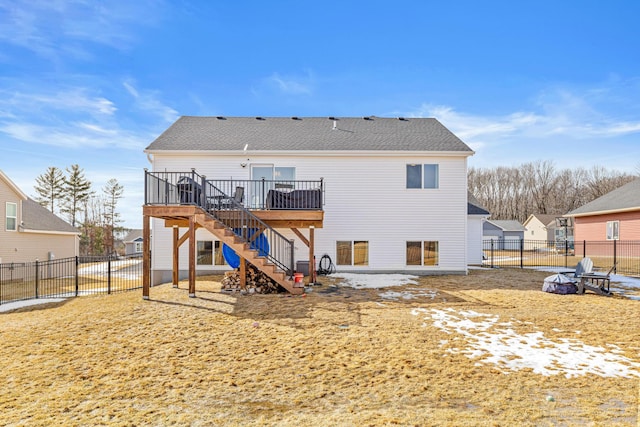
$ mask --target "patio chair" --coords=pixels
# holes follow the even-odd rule
[[[215,196],[213,202],[213,209],[229,209],[234,207],[243,202],[244,196],[244,187],[238,185],[232,197],[226,196]]]
[[[589,257],[585,257],[581,260],[580,260],[576,266],[575,270],[569,271],[563,271],[559,274],[564,274],[571,278],[579,280],[584,274],[588,274],[592,272],[593,268],[593,261]]]
[[[592,272],[582,274],[579,282],[578,283],[578,293],[583,294],[586,289],[600,295],[611,296],[610,285],[610,275],[615,271],[616,264],[614,263],[607,273],[603,274]]]

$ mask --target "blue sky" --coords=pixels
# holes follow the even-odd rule
[[[631,173],[640,173],[640,28],[637,24],[640,5],[636,0],[604,1],[402,1],[305,1],[0,0],[0,167],[26,194],[34,196],[34,179],[52,165],[62,169],[77,162],[98,192],[111,177],[126,187],[119,208],[127,227],[141,227],[143,167],[150,166],[142,150],[181,115],[274,116],[377,116],[436,117],[477,152],[468,162],[473,167],[514,166],[534,160],[553,160],[558,168],[598,165]]]

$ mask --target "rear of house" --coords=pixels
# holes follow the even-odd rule
[[[402,272],[420,274],[467,273],[467,159],[473,151],[435,119],[345,118],[182,117],[145,150],[150,157],[153,171],[196,171],[207,178],[240,182],[267,180],[322,182],[324,221],[315,233],[316,262],[326,253],[338,272]],[[171,231],[161,219],[153,219],[152,283],[169,280],[171,271]],[[204,229],[197,229],[199,273],[227,270],[222,253],[222,244]],[[250,208],[264,208],[262,197],[265,193],[249,186],[245,191],[243,202]],[[280,232],[295,241],[296,260],[308,260],[308,249],[291,229],[283,227]],[[186,270],[187,248],[180,248],[181,271]]]
[[[16,186],[4,173],[0,170],[0,214],[3,219],[3,224],[0,230],[0,264],[5,264],[19,262],[31,262],[37,260],[41,261],[71,257],[78,255],[79,241],[79,231],[31,199]]]

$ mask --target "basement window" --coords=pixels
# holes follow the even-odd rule
[[[336,241],[336,251],[337,255],[336,260],[337,265],[368,266],[369,241]]]
[[[197,241],[197,265],[212,265],[213,257],[213,251],[212,253],[213,245],[213,241]]]
[[[439,253],[438,246],[439,246],[437,241],[406,241],[406,266],[437,266],[438,264]]]

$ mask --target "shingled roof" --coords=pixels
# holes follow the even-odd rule
[[[263,151],[403,151],[422,152],[426,151],[449,152],[471,155],[473,151],[455,135],[434,118],[387,118],[371,117],[355,118],[333,117],[290,117],[204,117],[182,116],[146,148],[146,152],[165,151],[242,151],[247,144],[250,152]]]
[[[605,214],[614,212],[640,210],[640,179],[636,179],[576,209],[566,214],[569,216],[579,216]]]
[[[22,225],[24,230],[53,232],[72,233],[80,234],[80,231],[52,213],[32,199],[28,198],[22,202]]]

